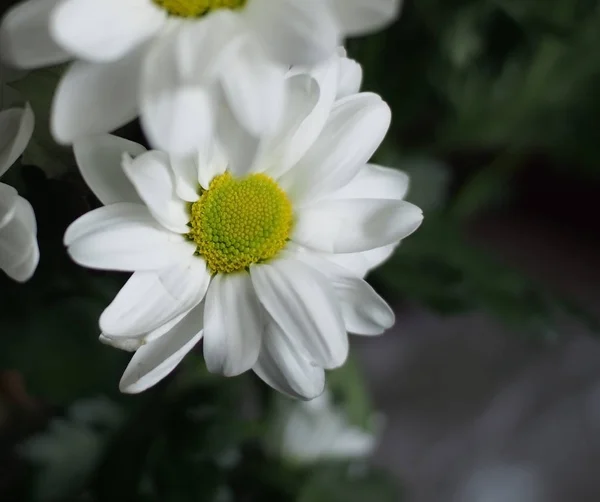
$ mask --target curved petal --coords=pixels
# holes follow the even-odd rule
[[[81,217],[69,226],[63,239],[72,259],[79,264],[87,267],[106,270],[125,271],[158,270],[188,261],[195,251],[195,246],[182,236],[164,230],[143,205],[128,203],[119,203],[97,209]]]
[[[338,200],[325,200],[311,205],[298,212],[292,238],[294,242],[314,250],[332,253],[352,253],[366,251],[395,243],[409,235],[419,227],[423,219],[422,211],[416,206],[405,201],[372,199],[342,199]]]
[[[395,19],[399,14],[403,1],[401,0],[331,0],[333,8],[341,24],[344,35],[359,35],[375,31],[384,27]]]
[[[123,158],[123,153],[136,157],[146,152],[146,148],[134,142],[112,135],[98,135],[75,141],[73,147],[74,155],[84,181],[104,205],[108,205],[119,202],[128,202],[141,203],[141,200],[133,186],[125,174],[122,166],[122,162],[128,163],[132,161],[129,157]]]
[[[352,180],[380,145],[390,125],[391,113],[387,104],[377,95],[370,93],[360,93],[336,102],[325,126],[317,140],[295,167],[280,179],[280,184],[296,204],[305,204],[342,187]]]
[[[178,324],[168,333],[163,336],[140,347],[133,356],[122,377],[119,387],[122,392],[132,394],[141,392],[151,387],[160,381],[173,371],[185,356],[201,340],[203,332],[202,330],[203,302],[195,308]]]
[[[274,59],[285,65],[314,65],[328,58],[334,51],[341,39],[338,24],[327,2],[320,0],[304,0],[300,2],[296,0],[253,0],[247,4],[242,14],[261,41],[265,51]]]
[[[363,78],[363,71],[361,65],[354,60],[346,57],[340,57],[339,63],[340,67],[337,92],[337,99],[340,99],[359,93]]]
[[[7,63],[20,68],[28,69],[61,63],[71,59],[70,54],[58,45],[51,36],[49,29],[49,20],[53,11],[62,0],[27,0],[16,5],[6,13],[0,26],[0,56]]]
[[[190,229],[187,225],[189,218],[186,202],[176,195],[174,174],[171,168],[167,154],[157,151],[149,151],[134,159],[131,163],[125,163],[122,168],[155,219],[172,232],[186,235]]]
[[[346,269],[311,253],[296,254],[296,258],[315,268],[328,278],[334,289],[339,302],[346,329],[349,333],[364,335],[380,335],[386,330],[392,327],[395,321],[395,316],[393,311],[389,306],[375,291],[369,284]]]
[[[112,302],[104,311],[100,317],[100,327],[104,334],[113,338],[129,337],[142,335],[159,328],[182,313],[193,308],[203,300],[210,282],[210,274],[203,259],[192,256],[186,263],[155,272],[135,272],[123,287]]]
[[[28,201],[17,195],[16,191],[10,187],[0,183],[0,196],[2,200],[2,210],[0,214],[0,268],[15,281],[22,282],[29,280],[35,271],[39,260],[39,251],[37,242],[35,216],[32,208]]]
[[[255,39],[250,36],[246,43],[238,45],[220,69],[221,83],[230,107],[236,118],[245,129],[255,136],[261,136],[272,132],[280,119],[284,108],[286,87],[284,77],[285,72],[283,67],[274,63],[268,59]]]
[[[71,0],[63,0],[54,11],[50,19],[50,32],[54,40],[65,49],[80,59],[96,62],[105,62],[114,61],[124,56],[133,49],[156,33],[166,21],[168,13],[145,0]]]
[[[104,134],[124,125],[134,119],[138,112],[138,89],[143,47],[114,62],[101,64],[78,61],[72,64],[63,76],[55,93],[51,113],[51,130],[54,137],[59,143],[70,144],[76,139],[96,134]]]
[[[352,272],[358,277],[363,278],[367,275],[369,271],[379,266],[388,259],[389,259],[399,245],[394,243],[389,245],[358,253],[330,254],[325,254],[324,258],[345,268]]]
[[[265,334],[261,351],[257,362],[253,368],[254,372],[266,383],[276,390],[297,399],[310,400],[322,394],[325,388],[325,373],[323,368],[314,363],[308,353],[301,344],[288,337],[275,322],[270,322]]]
[[[28,103],[23,109],[15,108],[0,111],[0,176],[4,174],[20,156],[26,148],[31,138],[34,129],[35,121],[34,114]]]
[[[176,195],[183,200],[189,202],[196,202],[199,198],[198,192],[199,188],[198,176],[199,170],[199,157],[197,153],[185,156],[177,156],[173,155],[169,157],[169,163],[174,174],[175,191]]]
[[[316,363],[326,369],[339,368],[345,361],[348,354],[348,340],[339,306],[333,289],[324,276],[312,268],[297,260],[291,259],[281,259],[268,263],[250,266],[250,273],[255,290],[262,305],[281,329],[290,339],[303,345]]]
[[[368,198],[379,199],[402,200],[408,191],[409,187],[409,176],[405,173],[399,170],[380,166],[373,164],[366,164],[349,183],[340,189],[328,195],[328,199],[364,199]]]
[[[144,344],[144,340],[141,338],[112,338],[103,334],[99,335],[99,341],[105,345],[109,345],[115,348],[129,352],[134,352],[140,348]]]
[[[257,298],[249,275],[245,272],[232,274],[216,274],[207,294],[204,317],[205,332],[204,337],[204,357],[209,371],[227,376],[236,376],[250,369],[256,363],[260,350],[264,328],[264,318],[262,308]]]

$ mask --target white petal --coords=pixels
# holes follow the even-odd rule
[[[262,305],[289,338],[303,345],[317,364],[327,369],[338,367],[344,363],[348,354],[348,340],[339,306],[335,298],[334,290],[323,275],[305,264],[293,259],[282,259],[268,263],[250,266],[250,274],[257,294]]]
[[[338,65],[328,61],[309,73],[290,75],[286,80],[287,88],[287,101],[283,117],[277,133],[270,137],[265,138],[260,147],[259,157],[256,161],[254,170],[267,172],[273,178],[279,178],[297,163],[320,135],[328,118],[335,99],[338,74]]]
[[[185,356],[200,340],[203,334],[202,327],[203,302],[194,309],[178,324],[168,333],[161,337],[144,345],[137,350],[124,373],[119,385],[120,390],[125,393],[139,393],[153,386],[173,371]]]
[[[220,70],[222,86],[230,107],[239,123],[254,136],[259,136],[272,132],[280,119],[284,108],[285,98],[285,92],[284,67],[274,63],[266,57],[258,43],[254,38],[250,37],[245,43],[237,47]]]
[[[192,154],[182,157],[174,155],[169,157],[169,162],[174,175],[175,183],[175,191],[178,197],[187,202],[196,202],[199,198],[198,192],[199,188],[198,178],[199,168],[199,159],[197,154]]]
[[[0,183],[0,267],[9,277],[19,282],[25,282],[33,275],[39,260],[39,251],[37,243],[35,217],[31,205],[23,198],[17,195],[17,191],[5,184]]]
[[[189,217],[186,202],[176,195],[174,174],[171,168],[167,154],[159,151],[149,151],[139,156],[131,162],[123,165],[124,171],[153,216],[166,228],[176,233],[185,234],[189,231],[188,223]]]
[[[308,353],[300,343],[288,337],[275,322],[270,322],[264,337],[261,351],[257,362],[253,369],[260,378],[276,390],[297,399],[312,399],[323,393],[325,386],[325,373],[323,369],[313,362]]]
[[[20,68],[33,68],[61,63],[71,58],[69,54],[54,41],[49,32],[49,19],[54,9],[63,0],[29,0],[20,3],[7,12],[0,27],[0,55],[5,62]]]
[[[328,3],[320,0],[251,0],[242,13],[261,41],[265,50],[269,53],[272,58],[286,65],[294,65],[298,64],[311,65],[318,63],[328,58],[334,51],[340,40],[339,28]]]
[[[369,284],[346,269],[327,260],[319,257],[312,253],[302,253],[295,256],[299,259],[318,270],[328,278],[334,289],[338,299],[347,331],[354,334],[369,335],[378,335],[393,326],[395,319],[394,312],[389,306],[374,290]]]
[[[318,139],[297,165],[280,179],[280,184],[296,204],[302,204],[339,189],[352,180],[380,145],[389,127],[391,115],[388,105],[375,94],[360,93],[336,102],[325,126]]]
[[[112,135],[98,135],[75,141],[73,145],[74,154],[83,179],[96,196],[104,205],[108,205],[119,202],[142,202],[134,187],[124,173],[122,165],[124,152],[136,158],[146,151],[145,147],[134,142]],[[130,162],[129,157],[124,162]]]
[[[50,19],[50,32],[58,44],[78,58],[96,62],[107,62],[119,59],[156,33],[166,21],[166,12],[156,7],[150,2],[146,0],[64,0],[56,9]]]
[[[347,269],[352,272],[357,276],[363,278],[367,275],[369,271],[379,266],[388,259],[394,252],[398,245],[395,243],[389,245],[358,253],[332,254],[328,254],[324,255],[325,258]]]
[[[113,301],[104,311],[100,317],[100,328],[107,335],[113,338],[139,336],[159,328],[182,313],[196,306],[204,298],[210,282],[210,275],[203,260],[193,256],[188,262],[155,272],[135,272],[123,287]]]
[[[423,218],[421,210],[412,204],[404,201],[372,199],[345,199],[341,200],[327,200],[316,203],[298,212],[292,240],[299,244],[315,250],[333,253],[352,253],[365,251],[395,243],[409,235],[419,227]]]
[[[6,172],[24,151],[28,144],[33,132],[35,121],[32,108],[28,104],[23,108],[13,108],[0,111],[0,176]]]
[[[264,328],[264,317],[262,309],[254,291],[250,277],[246,272],[231,274],[217,274],[212,282],[206,297],[204,320],[205,331],[204,338],[204,357],[209,371],[227,376],[236,376],[250,369],[256,363],[260,350]]]
[[[150,141],[156,148],[181,156],[205,150],[211,143],[214,130],[215,108],[220,98],[217,93],[216,81],[218,68],[227,61],[228,52],[239,43],[234,14],[228,11],[220,11],[210,15],[210,19],[201,22],[187,23],[161,38],[153,44],[144,61],[141,84],[141,114],[142,124]]]
[[[105,345],[109,345],[115,348],[126,351],[130,352],[134,352],[140,348],[144,344],[144,340],[141,338],[112,338],[103,334],[99,335],[99,341]]]
[[[54,97],[51,114],[51,130],[56,140],[61,143],[70,144],[77,138],[110,132],[124,125],[134,119],[138,112],[138,86],[141,64],[142,48],[115,62],[99,64],[80,61],[73,63],[64,75],[59,84]]]
[[[198,166],[197,180],[204,189],[208,189],[213,178],[225,172],[229,166],[228,161],[223,150],[216,142],[208,151],[199,153],[198,156]],[[243,150],[239,146],[238,144],[238,149]]]
[[[402,4],[402,0],[332,0],[333,8],[343,28],[344,35],[356,35],[368,33],[382,28],[387,24],[394,20],[398,15]]]
[[[337,99],[339,99],[356,94],[360,91],[363,77],[363,71],[361,65],[354,60],[346,57],[339,58],[340,72],[338,82]]]
[[[409,178],[407,174],[401,171],[395,169],[383,167],[373,164],[366,164],[348,184],[333,193],[328,195],[328,199],[364,199],[368,198],[381,199],[402,200],[405,196],[409,188]]]
[[[145,206],[129,203],[119,203],[97,209],[81,217],[68,227],[64,237],[65,244],[72,259],[80,265],[98,269],[122,271],[157,270],[188,261],[195,251],[195,246],[182,236],[164,230],[156,221]]]

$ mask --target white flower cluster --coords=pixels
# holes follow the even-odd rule
[[[404,200],[409,181],[403,172],[367,163],[383,140],[391,120],[390,108],[376,94],[359,91],[363,70],[339,47],[345,37],[373,31],[396,18],[401,0],[27,0],[8,11],[0,27],[0,51],[5,62],[26,69],[73,60],[57,88],[51,112],[51,131],[58,142],[72,145],[83,178],[104,206],[81,217],[68,228],[63,240],[72,259],[89,268],[133,272],[130,278],[100,318],[101,341],[135,353],[119,384],[122,392],[139,393],[166,377],[201,339],[208,370],[231,377],[252,370],[271,387],[299,399],[312,399],[324,393],[325,371],[343,365],[348,355],[348,333],[377,336],[393,325],[394,313],[364,279],[367,272],[387,259],[401,240],[417,229],[422,220],[422,210]],[[0,202],[0,211],[10,204],[19,211],[2,218],[29,228],[28,250],[35,253],[35,221],[31,210],[8,186]],[[7,163],[2,149],[1,165],[9,165],[21,152],[33,125],[32,118],[9,135]],[[138,116],[151,148],[108,134]],[[0,254],[3,270],[19,280],[31,276],[38,254],[26,270]]]

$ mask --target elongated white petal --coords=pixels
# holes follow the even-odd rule
[[[395,243],[389,245],[358,253],[330,254],[324,254],[325,259],[329,260],[347,269],[352,272],[357,276],[363,278],[367,275],[369,271],[379,266],[389,258],[394,252],[398,245]]]
[[[254,171],[263,171],[276,179],[280,177],[295,166],[319,136],[328,118],[335,99],[338,74],[338,65],[334,62],[328,61],[313,70],[310,74],[298,74],[289,76],[286,80],[287,88],[287,103],[281,123],[276,134],[263,140],[258,158],[255,163]]]
[[[393,21],[398,15],[402,4],[402,0],[331,0],[335,12],[340,22],[345,35],[356,35],[368,33],[382,28],[387,24]]]
[[[280,119],[284,108],[286,88],[284,78],[284,68],[273,64],[262,51],[255,38],[249,37],[244,44],[240,44],[223,65],[220,71],[222,85],[230,107],[236,118],[245,129],[255,136],[260,136],[272,132]]]
[[[32,135],[35,123],[33,112],[28,103],[24,108],[13,108],[0,111],[0,176],[4,174],[23,152],[27,146]]]
[[[54,97],[51,114],[51,130],[54,137],[59,143],[70,144],[77,138],[110,132],[124,125],[134,119],[138,112],[137,100],[141,63],[142,49],[137,49],[118,61],[109,63],[99,64],[80,61],[73,63],[63,76],[59,84]]]
[[[354,178],[380,145],[389,127],[391,115],[388,105],[375,94],[360,93],[336,102],[321,134],[312,147],[293,169],[280,179],[280,184],[296,204],[304,204],[343,187]]]
[[[195,251],[195,246],[183,237],[163,229],[144,206],[130,203],[119,203],[94,210],[79,218],[66,231],[64,241],[70,256],[78,264],[92,268],[124,271],[159,270],[188,260]]]
[[[187,202],[193,202],[197,201],[199,197],[198,193],[199,189],[198,175],[199,169],[199,157],[197,153],[185,156],[179,156],[173,155],[169,157],[169,163],[174,175],[175,191],[178,197]]]
[[[71,59],[69,53],[59,46],[50,35],[49,26],[49,20],[53,11],[62,0],[29,0],[15,5],[11,10],[7,12],[0,26],[0,56],[5,62],[20,68],[33,68],[61,63]]]
[[[296,0],[252,0],[243,11],[245,18],[262,42],[264,50],[268,52],[272,58],[285,65],[312,65],[320,62],[332,55],[340,40],[340,34],[339,27],[327,2],[320,0],[304,0],[300,2]]]
[[[213,178],[225,172],[230,166],[229,162],[222,148],[219,144],[215,143],[209,150],[197,153],[198,161],[198,165],[197,180],[203,189],[208,189]],[[243,150],[238,143],[237,150]]]
[[[74,155],[81,173],[86,183],[96,196],[104,205],[108,205],[119,202],[128,202],[141,203],[141,200],[133,186],[123,171],[122,162],[124,153],[136,157],[144,153],[146,148],[134,142],[112,135],[98,135],[75,141],[73,145]],[[125,162],[129,162],[128,158]]]
[[[204,318],[205,333],[204,338],[204,356],[209,371],[227,376],[236,376],[252,368],[256,362],[259,354],[265,325],[263,311],[254,291],[250,277],[246,272],[232,274],[216,274],[207,294]]]
[[[28,201],[18,195],[15,189],[0,182],[0,267],[9,277],[19,282],[25,282],[33,275],[39,260],[39,251],[37,243],[35,216],[32,208]]]
[[[357,94],[360,90],[363,78],[363,71],[361,65],[354,60],[346,57],[341,57],[339,60],[339,67],[340,67],[337,92],[337,99],[341,99],[345,97]]]
[[[283,332],[276,323],[271,321],[267,327],[259,357],[253,370],[263,381],[276,390],[297,399],[312,399],[318,396],[325,390],[325,373],[323,368],[314,363],[308,353],[299,342],[292,339]]]
[[[169,157],[164,152],[154,151],[149,151],[137,157],[131,162],[123,165],[124,171],[153,216],[166,228],[176,233],[185,234],[189,231],[188,225],[189,217],[186,201],[177,196],[175,186],[174,174],[170,166]]]
[[[71,0],[63,0],[56,8],[50,20],[50,31],[55,41],[72,54],[81,59],[97,62],[107,62],[119,59],[156,33],[166,21],[166,12],[156,7],[146,0]]]
[[[366,251],[395,243],[409,235],[419,227],[423,218],[422,211],[417,207],[405,201],[374,199],[341,199],[321,201],[302,209],[298,212],[292,238],[294,242],[314,250],[332,253],[350,253]]]
[[[347,331],[354,334],[369,335],[378,335],[393,326],[395,319],[394,312],[389,306],[374,290],[369,284],[346,269],[312,253],[300,253],[295,257],[318,270],[328,278],[334,289],[338,299]]]
[[[110,305],[105,309],[100,318],[100,328],[107,335],[114,338],[135,336],[144,334],[159,328],[182,313],[191,309],[203,300],[210,282],[210,275],[203,260],[192,256],[187,263],[180,264],[157,272],[135,272],[123,287]]]
[[[153,44],[144,61],[140,93],[142,125],[152,144],[159,149],[175,155],[183,156],[198,151],[205,151],[210,145],[214,130],[215,110],[220,98],[217,92],[216,81],[219,69],[227,60],[229,52],[240,43],[234,13],[224,10],[211,14],[210,22],[187,23],[172,31]]]
[[[348,340],[339,306],[333,289],[324,276],[312,268],[297,260],[291,259],[281,259],[268,263],[250,266],[250,275],[261,304],[289,338],[302,344],[317,364],[327,369],[339,367],[345,362],[348,352]]]
[[[136,351],[122,377],[119,387],[122,392],[131,394],[141,392],[153,386],[173,371],[189,351],[201,340],[203,332],[202,330],[203,302],[195,308],[178,324],[172,330],[161,337],[142,346]]]
[[[409,178],[407,174],[399,170],[380,166],[373,164],[366,164],[349,183],[340,189],[328,195],[327,199],[367,199],[365,198],[382,199],[401,200],[405,197],[409,187]]]

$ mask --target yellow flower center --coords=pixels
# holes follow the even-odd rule
[[[212,273],[229,273],[246,269],[252,264],[270,259],[283,249],[290,235],[293,223],[292,206],[285,192],[269,176],[262,174],[253,174],[241,179],[235,179],[227,172],[214,178],[210,184],[209,189],[201,193],[200,199],[191,205],[190,231],[188,237],[197,244],[197,253],[205,259]]]
[[[239,9],[245,6],[248,0],[153,0],[155,4],[164,9],[171,15],[181,17],[200,17],[205,15],[214,10],[221,9]]]

